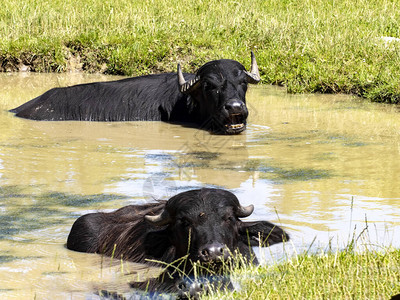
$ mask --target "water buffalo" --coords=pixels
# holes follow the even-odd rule
[[[236,253],[240,253],[248,262],[259,264],[250,246],[267,246],[290,239],[288,235],[279,227],[267,221],[245,222],[240,219],[249,216],[253,211],[253,204],[246,207],[241,206],[236,196],[227,190],[205,188],[183,192],[174,196],[167,201],[161,201],[152,204],[127,206],[110,213],[92,213],[81,216],[74,223],[68,237],[67,248],[73,250],[91,253],[99,253],[136,262],[143,263],[150,259],[174,264],[166,272],[175,273],[172,277],[162,274],[157,280],[162,289],[175,292],[181,288],[179,272],[175,272],[177,267],[186,274],[191,274],[194,262],[211,267],[214,271],[219,269],[222,263],[228,261]],[[185,256],[185,263],[176,261]]]
[[[194,123],[203,128],[219,134],[236,134],[245,130],[248,113],[245,96],[248,83],[256,84],[260,81],[260,77],[256,60],[253,52],[251,52],[251,71],[246,71],[243,65],[236,61],[224,59],[211,61],[199,68],[196,74],[182,73],[179,63],[177,73],[169,73],[129,78],[116,81],[82,84],[69,87],[54,88],[10,111],[16,113],[16,116],[29,119],[54,121],[65,120],[96,121],[164,121],[178,123]]]

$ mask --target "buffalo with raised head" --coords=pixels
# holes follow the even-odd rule
[[[173,272],[178,267],[186,274],[191,274],[195,262],[205,265],[218,271],[223,262],[229,261],[232,255],[239,253],[250,263],[259,264],[250,246],[267,246],[287,240],[289,236],[279,227],[267,221],[245,222],[240,219],[249,216],[253,211],[253,204],[246,207],[241,206],[236,196],[227,190],[204,188],[183,192],[174,196],[167,201],[161,201],[152,204],[127,206],[110,213],[93,213],[84,215],[78,218],[73,225],[68,237],[67,248],[73,250],[91,253],[99,253],[136,262],[143,263],[149,260],[176,264],[165,272]],[[179,273],[175,272],[173,277],[161,275],[156,281],[161,289],[174,292],[179,291]],[[179,258],[185,258],[187,263],[182,263]]]
[[[183,73],[179,64],[177,73],[169,73],[136,77],[114,81],[83,84],[67,87],[54,88],[12,110],[19,117],[36,120],[58,121],[63,120],[98,121],[164,121],[178,123],[193,123],[202,128],[221,134],[236,134],[245,130],[248,113],[245,97],[248,83],[254,84],[260,82],[260,77],[256,60],[253,51],[251,57],[251,70],[247,72],[242,64],[233,60],[223,59],[208,62],[198,69],[196,74]]]

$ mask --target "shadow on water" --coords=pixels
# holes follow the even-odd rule
[[[66,193],[54,192],[47,192],[40,194],[29,194],[25,192],[29,187],[15,186],[0,186],[0,194],[1,206],[6,208],[2,213],[0,220],[0,239],[4,239],[9,238],[22,232],[26,232],[33,231],[60,224],[71,223],[70,219],[75,219],[77,214],[69,213],[62,207],[92,207],[96,204],[116,200],[127,199],[127,196],[108,194],[86,195],[78,195]],[[23,204],[18,204],[14,203],[16,198],[21,199],[29,199]],[[27,202],[32,204],[25,204]]]
[[[22,256],[4,255],[0,255],[0,264],[5,263],[11,262],[19,260],[35,260],[40,258],[44,258],[41,256]]]
[[[65,206],[80,207],[88,207],[92,206],[97,203],[107,202],[115,200],[128,199],[128,197],[126,196],[108,194],[86,195],[84,196],[65,193],[55,192],[48,192],[50,193],[45,193],[35,198],[45,205],[53,204]]]

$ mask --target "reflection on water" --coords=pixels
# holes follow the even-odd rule
[[[369,227],[358,240],[379,244],[390,244],[399,247],[400,203],[400,187],[397,180],[400,169],[400,123],[397,107],[363,103],[348,96],[286,95],[282,89],[269,87],[252,88],[249,93],[250,124],[246,132],[237,136],[216,136],[200,130],[159,122],[100,123],[80,122],[39,122],[16,118],[7,111],[55,86],[62,86],[91,81],[110,80],[107,76],[74,74],[0,74],[0,298],[51,299],[62,298],[85,299],[93,290],[103,287],[124,292],[129,281],[144,274],[145,268],[136,264],[104,261],[99,256],[70,252],[63,247],[71,225],[78,216],[91,211],[115,209],[125,205],[169,197],[181,191],[204,186],[224,187],[235,193],[244,205],[255,204],[255,213],[248,219],[266,219],[282,225],[292,236],[291,246],[298,252],[308,248],[315,238],[312,249],[343,246],[353,235],[357,238],[364,228]],[[283,247],[276,245],[270,250],[280,253]],[[272,255],[269,251],[259,255]]]

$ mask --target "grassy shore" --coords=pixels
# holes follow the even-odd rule
[[[400,103],[400,86],[397,81],[400,76],[400,41],[381,37],[400,38],[400,11],[397,7],[397,1],[386,0],[330,1],[323,0],[277,1],[267,0],[219,1],[213,0],[195,1],[149,0],[139,1],[117,0],[3,0],[0,9],[0,71],[28,70],[43,72],[77,70],[114,74],[137,75],[163,71],[175,71],[177,61],[183,62],[185,71],[192,71],[207,60],[221,58],[230,58],[238,60],[249,66],[249,50],[255,50],[259,62],[263,83],[285,85],[289,92],[353,93],[371,100],[390,103]]]
[[[321,255],[299,255],[284,263],[279,263],[267,266],[242,268],[234,272],[235,276],[241,284],[241,290],[233,292],[217,292],[203,298],[220,299],[348,299],[390,299],[392,295],[400,294],[400,250],[387,248],[377,251],[368,251],[361,253],[357,253],[350,249],[339,252],[322,253]]]

